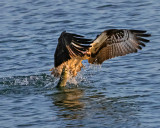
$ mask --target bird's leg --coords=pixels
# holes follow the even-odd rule
[[[59,81],[57,85],[58,88],[65,87],[69,76],[68,75],[68,70],[66,66],[63,66],[63,67]]]

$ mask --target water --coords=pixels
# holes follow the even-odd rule
[[[54,0],[23,0],[19,1],[7,0],[1,0],[0,3],[0,88],[0,126],[3,128],[48,128],[79,127],[86,128],[90,127],[94,128],[98,127],[109,128],[126,128],[130,127],[137,128],[155,128],[160,127],[160,104],[159,100],[160,96],[160,42],[159,44],[160,32],[159,26],[160,20],[160,2],[157,0],[152,1],[142,0],[126,1],[128,0],[119,0],[115,1],[109,0],[96,0],[92,1],[86,0],[77,1],[71,0],[67,1],[61,0],[56,1]],[[143,50],[135,54],[131,54],[123,57],[120,57],[104,62],[101,67],[91,67],[85,62],[86,67],[77,78],[78,84],[68,84],[67,88],[63,90],[59,90],[55,88],[57,81],[54,77],[50,76],[49,69],[53,67],[54,59],[54,53],[57,43],[57,39],[62,31],[66,30],[69,32],[85,35],[89,38],[93,38],[102,31],[111,28],[123,28],[147,30],[152,34],[151,41]]]

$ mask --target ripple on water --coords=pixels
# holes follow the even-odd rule
[[[71,0],[69,1],[61,0],[57,1],[51,0],[46,1],[42,0],[37,1],[33,0],[23,0],[19,1],[5,0],[0,0],[0,78],[0,121],[1,127],[15,128],[20,127],[28,127],[32,128],[41,127],[49,128],[54,127],[124,127],[145,127],[156,128],[160,127],[160,105],[159,100],[160,94],[159,90],[160,76],[160,60],[160,54],[159,35],[160,31],[157,27],[160,22],[160,1],[154,1],[136,0],[132,1],[120,0],[116,1],[110,0],[100,0],[88,1],[90,0],[76,1]],[[94,38],[98,34],[106,29],[113,29],[116,28],[123,28],[148,30],[152,35],[150,38],[151,42],[147,44],[143,50],[137,53],[109,60],[103,63],[101,67],[96,67],[88,66],[86,61],[83,63],[87,66],[76,79],[72,79],[65,89],[59,90],[55,88],[58,79],[49,75],[49,69],[53,67],[54,63],[54,53],[60,33],[65,30],[71,32],[84,35],[88,38]]]

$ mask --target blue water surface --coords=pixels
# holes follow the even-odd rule
[[[1,0],[0,3],[0,100],[0,127],[5,128],[62,128],[66,127],[83,128],[159,128],[160,126],[160,41],[159,43],[160,35],[160,2],[157,0],[152,1],[144,0],[95,0],[93,1],[87,0],[10,0]],[[91,66],[84,60],[85,69],[77,76],[76,81],[67,84],[67,88],[60,90],[54,88],[59,80],[50,75],[49,69],[54,66],[54,54],[57,44],[57,40],[62,31],[66,31],[84,35],[88,38],[94,39],[96,35],[107,29],[113,28],[138,29],[146,30],[152,34],[151,40],[142,51],[135,54],[130,54],[126,56],[120,57],[105,61],[101,66]]]

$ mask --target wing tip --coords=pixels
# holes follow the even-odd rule
[[[150,37],[152,35],[149,33],[147,33],[147,30],[138,30],[134,29],[136,30],[132,29],[130,31],[138,36],[145,37]]]
[[[148,31],[144,30],[132,29],[130,29],[131,32],[136,33],[146,33]]]

